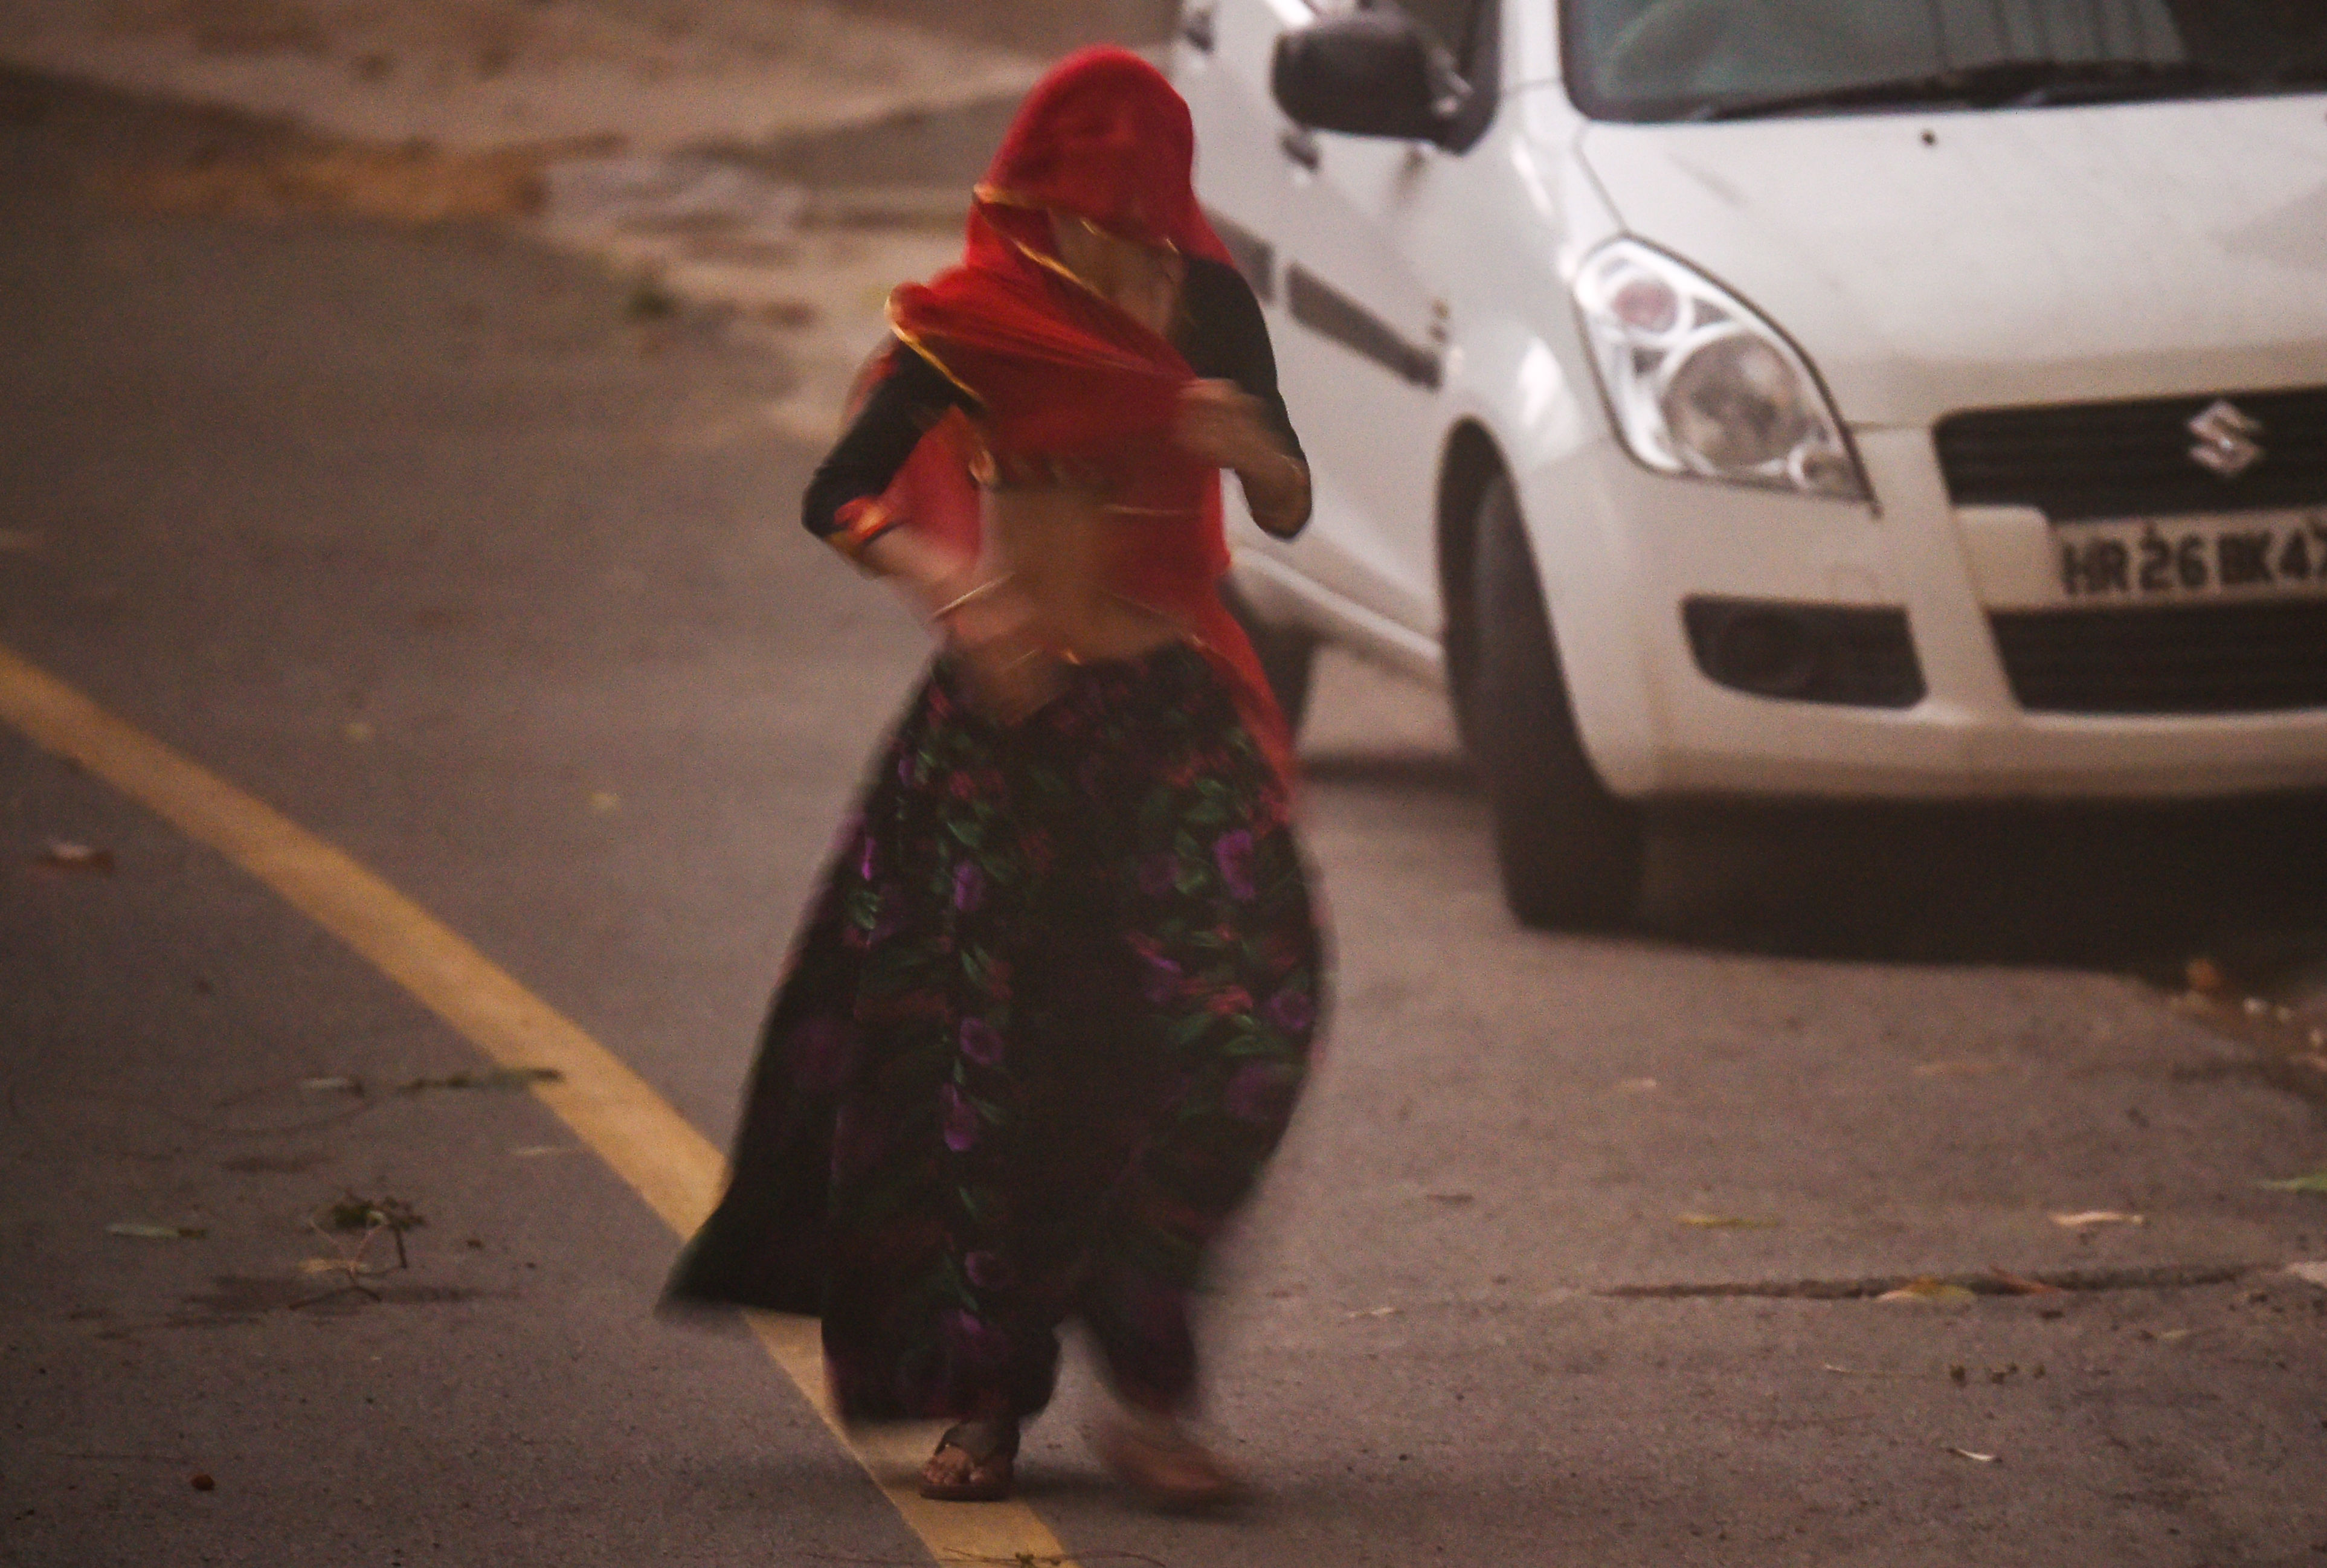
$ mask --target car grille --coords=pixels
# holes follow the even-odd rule
[[[2054,522],[2327,505],[2327,387],[2228,396],[2228,401],[2261,427],[2254,439],[2263,455],[2234,478],[2225,479],[2191,459],[2198,439],[2189,424],[2220,399],[2213,396],[1975,411],[1949,415],[1934,430],[1938,453],[1951,499],[1957,505],[2025,505],[2039,508]]]
[[[1998,611],[1990,616],[2007,677],[2020,706],[2030,711],[2098,714],[2173,714],[2255,713],[2327,706],[2327,599],[2215,605],[2099,611]]]

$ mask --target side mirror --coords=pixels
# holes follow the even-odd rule
[[[1281,109],[1303,126],[1354,135],[1435,142],[1447,128],[1434,82],[1431,46],[1416,24],[1398,11],[1368,10],[1331,18],[1279,35],[1272,61],[1271,91]]]

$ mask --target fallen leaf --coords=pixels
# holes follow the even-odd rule
[[[2147,1222],[2145,1215],[2112,1210],[2088,1210],[2072,1212],[2056,1212],[2051,1215],[2052,1222],[2065,1228],[2079,1228],[2107,1225],[2143,1226]]]
[[[2034,1295],[2064,1293],[2061,1287],[2050,1284],[1991,1265],[1990,1275],[2010,1293],[2020,1295]]]
[[[645,321],[664,319],[677,313],[680,307],[680,300],[659,282],[650,279],[641,279],[635,283],[625,303],[625,313],[634,320]]]
[[[2327,1262],[2298,1262],[2288,1265],[2285,1272],[2310,1283],[2323,1288],[2327,1288]]]
[[[2191,959],[2185,966],[2185,981],[2191,991],[2206,994],[2217,993],[2227,988],[2229,982],[2227,975],[2212,958],[2201,956]]]
[[[2327,1168],[2309,1173],[2284,1180],[2266,1181],[2259,1184],[2265,1188],[2280,1191],[2327,1193]]]
[[[381,1227],[400,1231],[421,1227],[427,1222],[410,1204],[390,1196],[375,1199],[350,1194],[325,1208],[319,1218],[322,1228],[347,1233]]]
[[[303,1091],[316,1093],[343,1093],[360,1097],[366,1092],[361,1078],[348,1075],[331,1075],[303,1079],[299,1086]]]
[[[512,147],[476,153],[443,151],[421,142],[389,147],[350,146],[238,160],[221,159],[184,167],[132,171],[115,175],[107,182],[115,193],[138,205],[168,213],[271,218],[299,211],[340,211],[395,222],[432,225],[453,220],[524,216],[540,210],[547,190],[541,169],[556,149],[547,146]]]
[[[1676,1222],[1686,1227],[1708,1229],[1760,1229],[1779,1227],[1781,1222],[1774,1219],[1730,1215],[1696,1212],[1684,1212],[1675,1216]]]
[[[117,868],[115,856],[109,849],[66,841],[51,841],[33,863],[38,868],[51,873],[102,875],[112,875]]]
[[[1973,1462],[1983,1464],[1991,1464],[1998,1462],[2000,1456],[1993,1453],[1986,1453],[1951,1446],[1946,1451]]]
[[[795,299],[781,299],[762,303],[752,313],[759,319],[777,327],[787,330],[800,330],[815,325],[820,315],[815,305],[808,302]]]
[[[593,813],[607,814],[617,810],[621,804],[619,796],[615,792],[601,790],[593,793],[589,798],[589,807]]]
[[[510,1152],[512,1156],[519,1158],[539,1158],[563,1155],[580,1153],[578,1147],[567,1145],[531,1145],[513,1148]]]
[[[1920,1276],[1875,1297],[1878,1302],[1906,1303],[1959,1304],[1970,1302],[1975,1293],[1966,1287],[1930,1276]]]
[[[2187,1328],[2179,1328],[2154,1331],[2150,1337],[2160,1342],[2174,1342],[2191,1336],[2196,1330]]]
[[[312,1257],[302,1261],[299,1267],[301,1273],[308,1274],[341,1274],[351,1276],[378,1273],[378,1269],[351,1258]]]
[[[189,1477],[189,1483],[192,1489],[203,1492],[209,1492],[215,1489],[216,1482],[210,1475],[205,1472],[197,1472]]]
[[[181,1240],[205,1238],[208,1233],[205,1227],[173,1226],[136,1221],[121,1221],[109,1224],[105,1227],[107,1234],[128,1238]]]
[[[1425,1194],[1430,1200],[1451,1206],[1467,1205],[1474,1201],[1474,1195],[1468,1191],[1459,1190],[1431,1191]]]
[[[1849,1377],[1890,1379],[1903,1378],[1907,1374],[1889,1371],[1852,1368],[1831,1363],[1822,1365],[1822,1370],[1830,1374]]]
[[[1369,1309],[1348,1312],[1344,1316],[1350,1320],[1383,1318],[1401,1314],[1402,1309],[1394,1305],[1384,1305]]]
[[[1659,1080],[1654,1078],[1644,1077],[1621,1079],[1614,1086],[1617,1092],[1634,1094],[1654,1092],[1659,1087]]]
[[[537,1067],[500,1068],[458,1072],[440,1077],[425,1077],[410,1080],[400,1087],[400,1092],[410,1094],[432,1090],[487,1090],[511,1091],[564,1080],[560,1069]]]

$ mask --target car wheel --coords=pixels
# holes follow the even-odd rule
[[[1644,868],[1645,837],[1639,810],[1609,793],[1594,771],[1577,734],[1537,574],[1515,496],[1508,480],[1498,478],[1483,493],[1477,514],[1472,650],[1465,728],[1489,788],[1497,854],[1507,903],[1522,924],[1550,928],[1598,928],[1622,922],[1633,914]]]
[[[1308,703],[1317,646],[1316,638],[1297,629],[1276,627],[1262,621],[1228,583],[1221,583],[1222,599],[1255,648],[1260,667],[1291,733],[1298,734]]]

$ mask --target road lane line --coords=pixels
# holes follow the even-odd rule
[[[535,1085],[534,1093],[679,1236],[691,1235],[713,1209],[724,1177],[721,1153],[624,1063],[436,919],[345,854],[0,646],[0,717],[45,750],[70,760],[256,877],[432,1010],[499,1066],[554,1068],[561,1081]],[[1073,1567],[1051,1529],[1023,1502],[946,1506],[920,1498],[914,1485],[925,1436],[921,1428],[846,1432],[829,1404],[815,1321],[753,1313],[751,1326],[768,1353],[940,1563],[982,1560]]]

